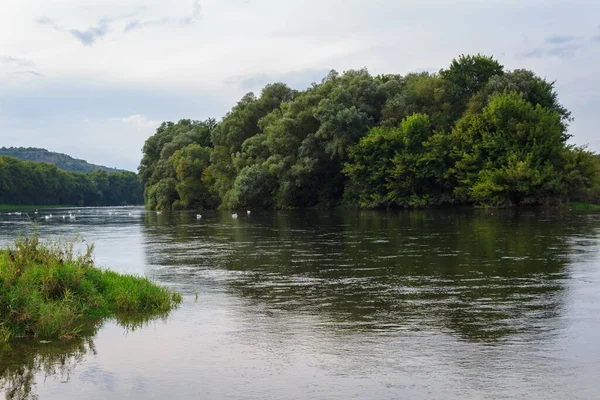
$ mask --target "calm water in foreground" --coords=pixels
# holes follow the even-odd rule
[[[64,210],[40,211],[39,217],[52,212],[53,219],[39,221],[41,237],[71,237],[78,232],[96,245],[96,263],[121,272],[145,275],[185,295],[183,305],[168,317],[131,331],[108,320],[95,336],[75,342],[20,342],[0,360],[0,392],[11,388],[47,399],[164,398],[269,399],[442,399],[529,398],[540,399],[600,399],[600,214],[574,214],[544,211],[496,212],[472,211],[398,212],[334,211],[254,212],[234,220],[229,213],[206,213],[199,222],[194,213],[151,213],[139,208],[123,208],[110,215],[107,209],[83,209],[74,221],[61,219]],[[0,244],[4,246],[30,227],[26,217],[4,214],[0,215]]]

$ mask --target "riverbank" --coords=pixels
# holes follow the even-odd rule
[[[83,335],[104,319],[124,315],[164,315],[181,303],[181,296],[151,282],[148,278],[125,275],[95,267],[92,256],[93,246],[88,245],[85,253],[76,253],[77,239],[67,242],[41,242],[35,232],[32,236],[20,238],[7,250],[0,252],[0,343],[16,338],[29,337],[69,339]]]
[[[600,210],[600,205],[593,204],[580,202],[571,202],[570,204],[569,202],[569,206],[572,210],[579,211],[595,211]]]

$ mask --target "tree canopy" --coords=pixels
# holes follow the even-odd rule
[[[587,150],[567,144],[571,113],[560,104],[553,84],[527,70],[508,71],[494,58],[481,55],[466,55],[453,60],[449,67],[438,72],[371,76],[366,69],[339,73],[332,71],[321,81],[302,91],[293,90],[282,83],[267,85],[258,96],[248,92],[222,120],[164,122],[146,142],[139,172],[145,187],[145,203],[152,209],[188,208],[292,208],[351,204],[363,207],[417,207],[446,204],[475,204],[499,206],[553,203],[598,197],[598,158]]]

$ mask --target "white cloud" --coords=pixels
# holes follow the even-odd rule
[[[123,123],[131,126],[135,128],[138,132],[150,130],[154,129],[160,125],[160,122],[149,119],[145,116],[140,114],[135,114],[122,118],[110,118],[109,121],[119,121]]]

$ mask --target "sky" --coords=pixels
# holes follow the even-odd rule
[[[291,2],[275,0],[0,0],[0,146],[42,147],[106,166],[137,170],[144,142],[162,121],[176,121],[183,118],[202,120],[211,117],[219,120],[248,91],[259,93],[264,84],[281,81],[298,90],[320,81],[331,68],[340,71],[365,67],[373,74],[440,70],[461,54],[482,54],[494,56],[508,69],[526,68],[556,83],[560,101],[573,113],[572,142],[600,152],[600,135],[597,128],[600,105],[600,1],[592,0],[309,0]]]

